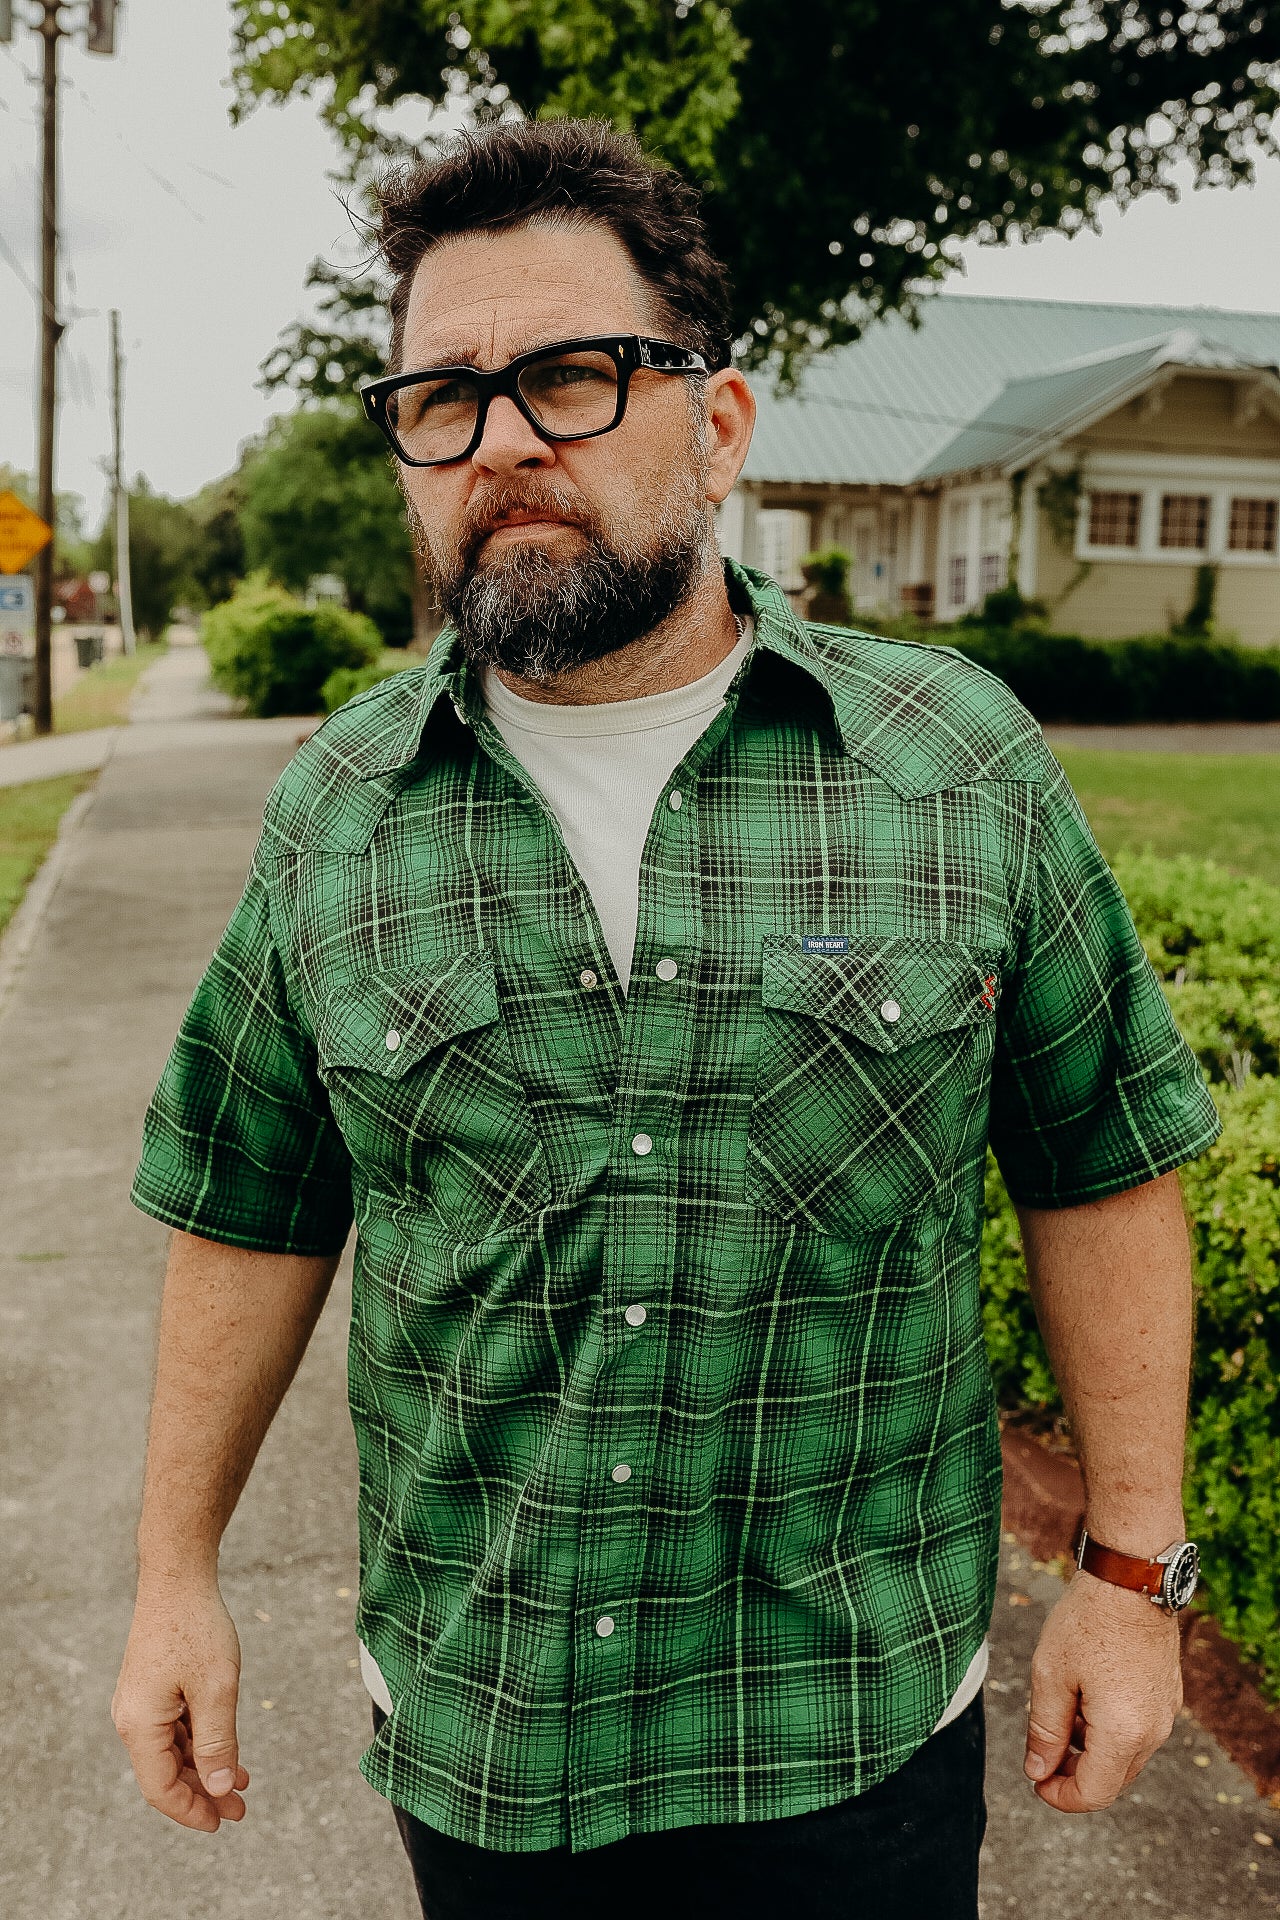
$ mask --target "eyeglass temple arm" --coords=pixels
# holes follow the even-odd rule
[[[638,337],[639,362],[642,366],[655,370],[673,372],[698,372],[707,370],[707,362],[702,354],[694,350],[679,347],[664,341]]]

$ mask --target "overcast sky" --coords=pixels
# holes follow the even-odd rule
[[[73,316],[60,353],[59,487],[83,495],[92,522],[102,510],[101,462],[109,449],[107,310],[121,309],[127,361],[126,463],[159,490],[182,497],[235,464],[238,446],[281,406],[256,389],[259,363],[306,303],[303,278],[313,256],[351,247],[350,227],[327,174],[337,154],[308,102],[255,112],[243,126],[231,126],[227,0],[126,0],[120,51],[114,59],[89,56],[72,41],[62,45],[62,223],[66,300]],[[948,283],[957,293],[1202,305],[1280,312],[1280,161],[1267,163],[1252,191],[1187,192],[1174,207],[1153,195],[1125,214],[1105,216],[1101,234],[1050,235],[1027,246],[967,249],[967,274]],[[0,462],[33,465],[36,314],[28,282],[36,281],[37,36],[19,25],[13,46],[0,51]]]

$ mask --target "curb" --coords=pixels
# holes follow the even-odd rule
[[[1190,1612],[1181,1617],[1185,1705],[1272,1806],[1280,1806],[1280,1709],[1270,1706],[1260,1691],[1258,1670],[1246,1661],[1208,1613]],[[1005,1477],[1001,1526],[1040,1562],[1072,1561],[1076,1534],[1084,1514],[1083,1481],[1078,1463],[1070,1454],[1052,1451],[1029,1430],[1007,1421],[1000,1434]]]
[[[67,867],[73,838],[90,809],[97,790],[95,783],[75,797],[62,816],[54,842],[30,881],[20,903],[0,938],[0,1023],[5,1018],[13,989],[32,946],[41,923]]]

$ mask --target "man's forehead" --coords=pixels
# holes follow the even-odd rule
[[[406,315],[403,355],[405,365],[452,364],[501,365],[520,352],[568,338],[600,333],[635,331],[648,324],[642,310],[644,292],[627,253],[611,233],[597,225],[530,224],[503,234],[465,234],[430,249],[415,270]]]

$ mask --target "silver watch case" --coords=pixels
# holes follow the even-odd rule
[[[1159,1592],[1151,1597],[1154,1604],[1171,1613],[1181,1612],[1188,1607],[1197,1589],[1200,1572],[1199,1554],[1195,1543],[1183,1541],[1172,1545],[1155,1558],[1164,1568]]]

